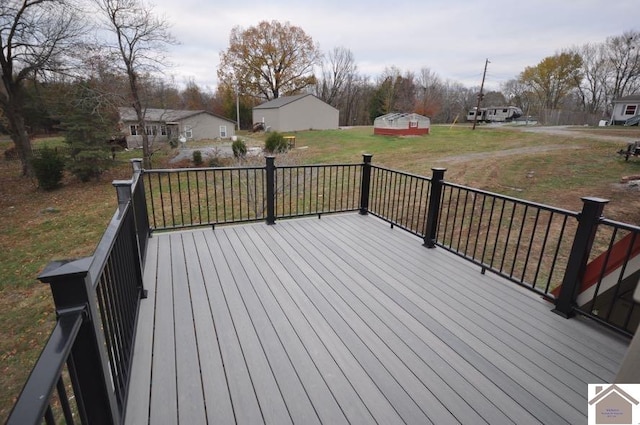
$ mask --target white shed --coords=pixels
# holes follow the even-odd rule
[[[377,117],[374,121],[374,134],[381,135],[391,135],[395,136],[412,135],[424,135],[429,134],[430,124],[430,118],[414,113],[392,113]]]

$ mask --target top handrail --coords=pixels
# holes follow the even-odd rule
[[[562,214],[576,218],[579,216],[579,212],[574,211],[548,205],[532,201],[525,200],[480,189],[473,188],[459,184],[443,181],[443,185],[446,186],[456,188],[467,191],[492,197],[498,199],[504,200],[522,205],[528,205],[537,208],[552,212],[556,212]]]
[[[433,179],[431,177],[397,170],[386,167],[374,165],[371,165],[372,169],[376,169],[384,171],[391,172],[396,174],[414,178],[421,179],[428,181],[430,181]]]
[[[49,404],[51,396],[80,329],[85,313],[83,308],[59,317],[47,343],[41,353],[7,421],[7,425],[15,425],[36,424],[40,423]]]

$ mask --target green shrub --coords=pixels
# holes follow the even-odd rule
[[[197,150],[193,152],[193,162],[195,166],[201,166],[203,163],[202,152],[198,150]]]
[[[93,149],[91,148],[85,148],[83,149],[78,149],[72,156],[66,167],[73,175],[83,182],[87,182],[93,178],[97,180],[106,169],[113,165],[113,161],[110,156],[108,149],[104,148]]]
[[[232,150],[235,158],[243,158],[246,156],[247,150],[246,144],[243,140],[239,139],[232,143]]]
[[[284,139],[283,135],[277,132],[270,133],[265,142],[265,151],[272,153],[280,153],[288,151],[288,142]]]
[[[212,168],[224,167],[225,165],[223,159],[217,156],[214,156],[210,158],[208,162],[208,166]]]
[[[65,168],[65,159],[63,155],[56,150],[44,146],[39,151],[32,159],[32,165],[40,188],[46,191],[50,191],[58,187],[62,181],[64,168]]]

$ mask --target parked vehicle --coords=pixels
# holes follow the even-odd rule
[[[480,108],[478,111],[477,122],[509,122],[523,115],[521,108],[511,106],[504,106],[494,107]],[[466,117],[467,121],[474,121],[477,108],[474,108],[468,112]]]
[[[624,126],[639,126],[640,124],[640,114],[638,115],[636,115],[630,118],[625,121]]]

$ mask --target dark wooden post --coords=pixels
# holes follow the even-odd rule
[[[267,207],[266,222],[269,226],[275,224],[276,217],[275,214],[275,171],[274,156],[267,156],[266,159],[266,205]]]
[[[578,218],[578,225],[571,250],[559,295],[556,300],[555,307],[552,311],[566,318],[575,316],[574,307],[593,243],[599,222],[601,218],[604,207],[609,201],[601,198],[586,197],[582,198],[583,204],[583,208]]]
[[[429,248],[435,248],[436,246],[437,229],[442,191],[442,184],[446,168],[432,168],[432,174],[431,183],[427,213],[424,241],[423,245]]]
[[[359,213],[363,215],[368,214],[369,204],[370,185],[371,175],[371,168],[372,154],[363,154],[363,160],[361,182],[360,205]]]
[[[51,262],[37,279],[50,285],[57,313],[60,317],[68,312],[84,309],[86,317],[81,326],[71,351],[75,373],[75,381],[79,388],[74,388],[80,409],[90,424],[118,424],[121,420],[121,416],[110,377],[106,347],[97,305],[96,295],[88,275],[88,271],[93,257],[89,257],[78,260],[62,261]]]

